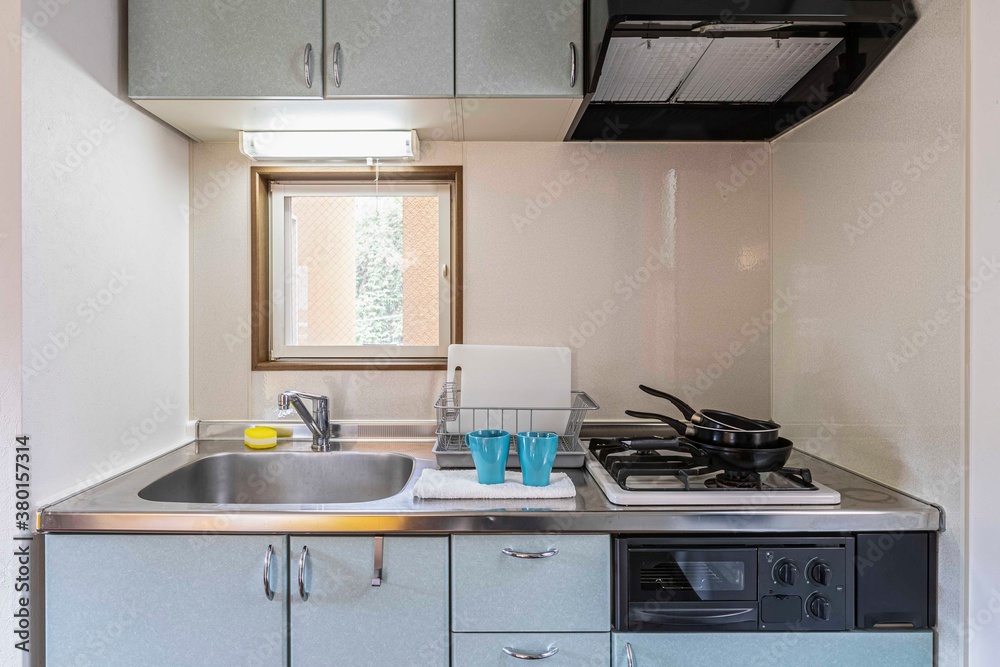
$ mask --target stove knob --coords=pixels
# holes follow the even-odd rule
[[[831,601],[822,595],[814,595],[808,601],[807,606],[809,614],[815,618],[821,620],[829,620],[831,616]]]
[[[793,586],[797,583],[798,577],[798,568],[791,560],[781,560],[775,565],[774,573],[776,580],[787,586]]]
[[[829,565],[823,562],[818,562],[811,567],[810,572],[810,578],[817,584],[823,586],[827,586],[831,584],[833,571]]]

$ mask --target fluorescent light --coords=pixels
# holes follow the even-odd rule
[[[240,131],[240,151],[254,160],[364,160],[370,158],[418,159],[419,153],[419,143],[416,132],[412,130],[395,131],[288,131],[282,132]]]

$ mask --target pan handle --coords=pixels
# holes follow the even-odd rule
[[[682,400],[668,393],[640,384],[639,386],[640,390],[652,396],[664,399],[672,403],[683,414],[686,419],[691,420],[697,412],[694,408]]]
[[[685,435],[688,428],[688,424],[674,418],[662,414],[630,410],[625,410],[625,413],[629,416],[642,419],[652,419],[664,422],[676,430],[679,435]]]

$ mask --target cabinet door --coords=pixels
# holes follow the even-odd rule
[[[291,541],[292,578],[291,615],[291,664],[295,667],[336,665],[340,667],[383,665],[387,667],[418,666],[422,667],[447,666],[449,659],[448,592],[448,537],[385,537],[383,544],[381,586],[373,586],[376,550],[374,537],[293,537]],[[304,599],[297,586],[300,562],[302,567]],[[308,549],[303,561],[303,546]]]
[[[583,28],[584,20],[582,0],[455,0],[456,95],[460,97],[574,97],[582,95],[583,63]]]
[[[454,93],[454,16],[452,0],[326,0],[325,61],[326,97],[452,97]]]
[[[323,0],[222,0],[210,2],[203,0],[128,0],[129,95],[134,98],[191,98],[322,97],[322,76]],[[307,54],[310,44],[312,49],[309,61],[311,87],[307,78]]]
[[[715,667],[732,664],[767,667],[778,665],[785,667],[856,667],[860,665],[877,665],[881,667],[932,667],[934,660],[933,630],[921,631],[885,631],[774,633],[615,633],[612,639],[613,667]]]
[[[49,665],[93,665],[129,667],[247,665],[278,667],[284,665],[287,648],[287,537],[281,536],[47,535],[45,539],[45,614],[46,658]],[[270,580],[275,595],[269,600],[264,593],[264,565],[269,544],[272,548]]]

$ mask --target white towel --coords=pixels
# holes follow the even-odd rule
[[[425,469],[415,485],[413,492],[415,497],[429,499],[498,499],[569,498],[575,497],[576,491],[575,486],[566,473],[553,472],[550,477],[550,485],[543,487],[526,486],[522,482],[522,473],[515,471],[505,471],[505,483],[488,485],[479,484],[476,470],[447,470]]]

